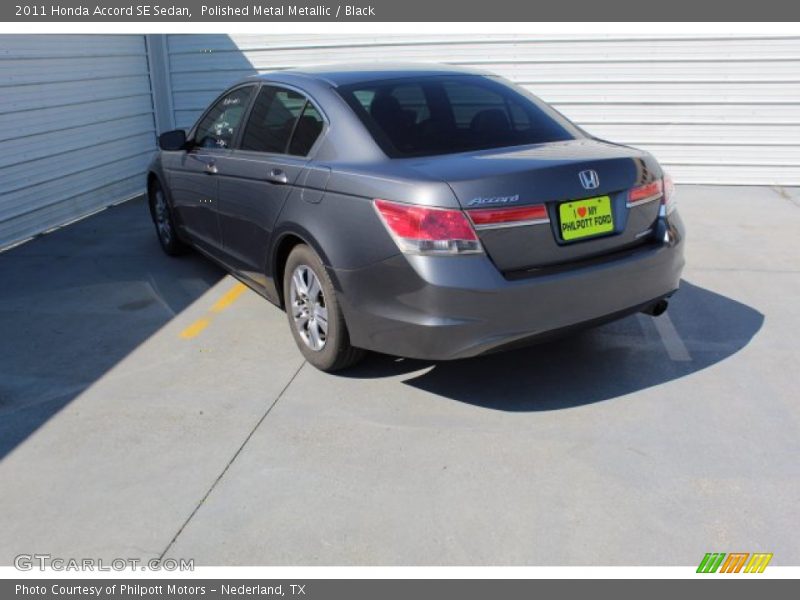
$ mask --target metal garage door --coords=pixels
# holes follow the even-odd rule
[[[140,193],[144,185],[143,173],[156,145],[146,48],[144,36],[120,36],[0,35],[0,211],[0,248]]]
[[[174,115],[177,126],[189,126],[210,99],[233,80],[260,71],[326,62],[391,60],[398,61],[434,61],[485,68],[525,85],[595,135],[648,148],[663,162],[681,183],[756,184],[800,185],[800,37],[728,36],[396,36],[338,36],[192,35],[168,38],[169,69],[172,81]]]

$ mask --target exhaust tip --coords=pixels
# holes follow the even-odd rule
[[[668,306],[668,302],[666,299],[662,299],[642,309],[641,313],[642,312],[651,316],[656,317],[661,315],[667,310]]]

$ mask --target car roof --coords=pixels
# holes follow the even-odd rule
[[[284,79],[288,82],[298,77],[325,82],[335,87],[380,80],[452,75],[487,75],[488,72],[433,63],[365,63],[363,64],[336,64],[302,67],[263,73],[253,77],[257,79],[266,79],[279,82]]]

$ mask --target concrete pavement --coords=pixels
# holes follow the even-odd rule
[[[195,254],[173,260],[161,254],[141,201],[119,206],[0,255],[0,532],[0,564],[11,564],[15,554],[41,552],[64,557],[183,557],[206,565],[347,564],[413,565],[446,564],[691,565],[709,551],[773,551],[773,564],[800,564],[800,545],[793,527],[800,519],[800,409],[797,402],[800,275],[800,195],[795,189],[679,187],[679,208],[689,229],[685,281],[665,318],[637,316],[534,348],[457,362],[435,364],[374,355],[350,373],[326,376],[301,361],[282,313],[249,290],[225,303],[238,283]]]

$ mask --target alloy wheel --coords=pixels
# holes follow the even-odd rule
[[[298,265],[292,275],[290,287],[290,301],[293,319],[297,332],[305,344],[314,351],[320,351],[324,348],[328,334],[328,312],[325,299],[319,279],[312,269],[306,265]]]
[[[155,193],[154,209],[156,226],[158,231],[158,234],[164,244],[169,245],[172,235],[169,210],[167,206],[166,199],[162,190],[158,189]]]

